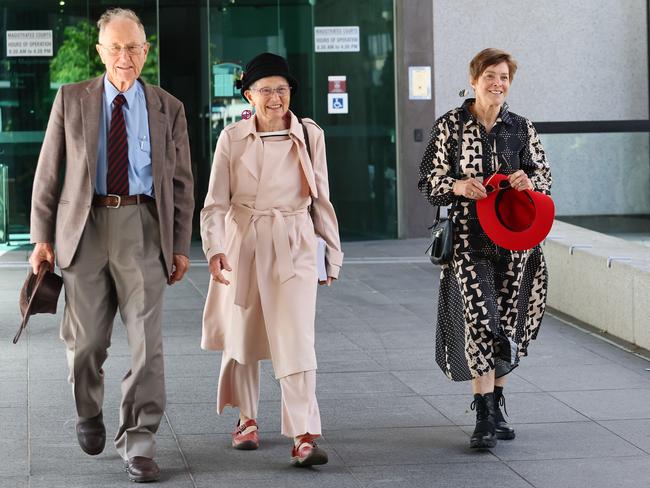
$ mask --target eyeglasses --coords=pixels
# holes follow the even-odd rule
[[[485,181],[483,183],[484,186],[487,186],[489,182],[498,172],[501,166],[501,165],[500,161],[496,166],[496,168],[493,174]]]
[[[491,184],[485,184],[485,189],[487,194],[500,190],[504,190],[512,187],[511,186],[509,182],[510,181],[504,180],[503,180],[499,182],[497,187]]]
[[[284,85],[276,88],[265,87],[257,89],[255,88],[249,88],[253,91],[256,91],[265,97],[271,97],[275,93],[281,97],[287,96],[291,92],[291,87],[287,85]]]
[[[148,43],[142,44],[133,44],[125,46],[113,45],[108,46],[101,44],[97,44],[104,48],[111,56],[119,56],[123,49],[126,51],[128,55],[140,55],[145,47]]]

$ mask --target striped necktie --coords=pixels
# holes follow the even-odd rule
[[[126,101],[122,94],[118,94],[113,101],[113,108],[108,136],[107,153],[108,164],[107,175],[107,193],[118,195],[129,195],[128,160],[128,143],[124,116],[122,106]]]

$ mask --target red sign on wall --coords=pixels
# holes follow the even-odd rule
[[[328,93],[347,93],[346,86],[346,76],[328,76]]]

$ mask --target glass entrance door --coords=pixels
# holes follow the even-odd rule
[[[395,180],[396,176],[393,12],[393,0],[247,0],[208,0],[210,86],[209,123],[211,153],[221,131],[227,124],[240,120],[243,110],[251,109],[234,87],[234,81],[249,60],[259,53],[267,51],[282,55],[288,60],[292,73],[299,79],[300,89],[291,102],[291,110],[299,117],[311,117],[325,130],[332,201],[337,211],[343,240],[393,238],[397,235]],[[315,46],[314,27],[356,27],[357,50],[341,41],[328,46]],[[333,99],[327,92],[344,90],[346,97],[340,108],[330,106]],[[336,89],[333,84],[335,79],[340,82]]]
[[[46,2],[42,1],[3,0],[0,4],[0,36],[4,45],[0,50],[0,165],[5,167],[0,172],[0,242],[25,243],[29,242],[29,230],[32,184],[39,155],[52,104],[57,91],[62,84],[80,81],[101,75],[105,70],[95,50],[98,34],[95,22],[107,7],[102,3],[87,0]],[[132,8],[141,15],[151,46],[147,61],[142,72],[143,79],[150,83],[158,84],[157,0],[130,0],[124,7]],[[6,39],[11,40],[11,46],[6,45]]]

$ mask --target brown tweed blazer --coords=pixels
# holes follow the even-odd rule
[[[103,76],[94,79],[60,87],[55,99],[40,154],[33,186],[31,217],[31,242],[46,242],[55,244],[58,264],[62,269],[68,267],[72,262],[89,214],[95,185],[100,118],[102,112]],[[162,253],[167,272],[171,273],[173,253],[189,256],[194,199],[189,144],[183,104],[161,88],[143,83],[148,112],[154,192],[159,219]]]

